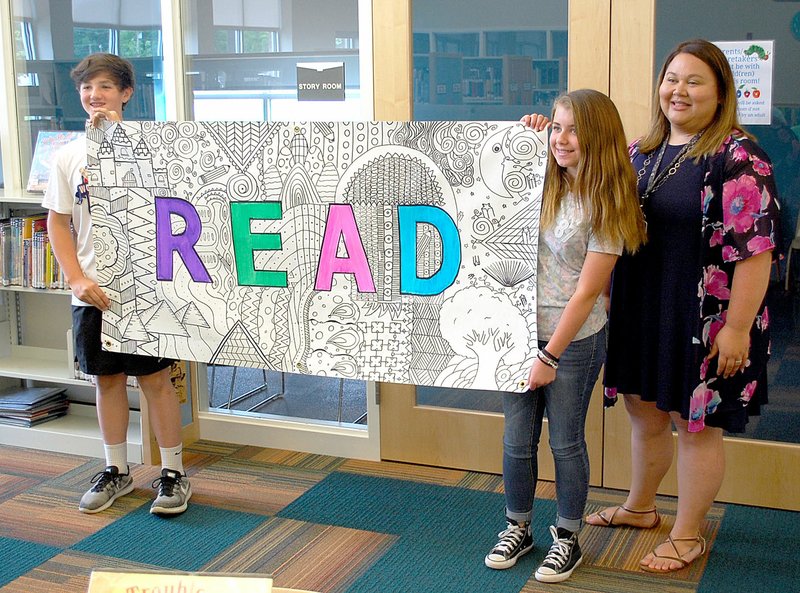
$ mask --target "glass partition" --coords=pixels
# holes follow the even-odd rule
[[[255,121],[341,121],[370,119],[372,94],[362,91],[361,69],[365,65],[360,43],[359,12],[365,2],[349,0],[210,0],[205,2],[182,2],[183,39],[185,49],[186,101],[188,117],[196,121],[244,120]],[[209,409],[219,413],[230,412],[240,416],[276,416],[365,428],[367,409],[367,382],[285,373],[277,371],[210,364],[208,368]],[[319,72],[328,69],[343,69],[344,92],[341,97],[321,99],[299,96],[298,70],[305,67]],[[370,44],[365,43],[365,51],[371,52]]]
[[[120,0],[20,0],[12,3],[12,23],[15,46],[15,67],[23,186],[28,179],[34,150],[42,132],[61,130],[83,130],[86,118],[70,74],[71,69],[86,55],[99,51],[115,53],[130,60],[134,67],[136,78],[135,93],[125,112],[126,119],[164,120],[165,101],[162,83],[163,66],[160,0],[138,0],[134,3]]]
[[[414,120],[517,120],[525,113],[538,112],[549,113],[554,99],[567,88],[567,31],[568,3],[561,0],[497,0],[488,11],[486,3],[475,0],[416,0],[412,3],[413,17],[413,72]]]
[[[560,0],[498,0],[488,12],[485,3],[474,0],[414,0],[412,7],[414,120],[517,120],[524,114],[533,112],[550,113],[553,100],[567,89],[567,51],[568,3]],[[416,405],[498,413],[502,413],[502,394],[498,392],[452,389],[417,386]]]
[[[332,121],[363,120],[368,112],[365,108],[371,97],[362,96],[361,89],[359,38],[359,0],[304,0],[284,1],[212,0],[208,2],[183,2],[185,60],[190,120],[210,120],[297,121],[314,119]],[[298,65],[312,64],[319,68],[343,67],[344,100],[298,100]]]

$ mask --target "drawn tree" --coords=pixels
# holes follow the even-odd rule
[[[524,360],[528,351],[529,336],[527,323],[521,311],[511,302],[510,298],[487,287],[469,287],[459,291],[442,303],[439,320],[441,334],[457,354],[474,361],[476,372],[473,383],[477,389],[498,389],[497,372],[501,364],[511,365]]]

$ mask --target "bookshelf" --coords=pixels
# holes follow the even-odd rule
[[[103,457],[103,445],[94,405],[90,403],[93,387],[89,381],[75,377],[63,325],[69,320],[69,291],[37,289],[14,286],[0,287],[0,293],[5,306],[0,314],[6,318],[0,322],[0,381],[5,384],[39,385],[44,384],[67,386],[71,406],[67,415],[30,428],[0,424],[0,443],[94,457]],[[133,463],[146,463],[151,453],[142,437],[146,433],[139,410],[133,408],[130,419],[128,446],[128,460]],[[29,330],[36,344],[43,343],[42,334],[50,334],[51,342],[47,347],[40,345],[32,346],[18,343]],[[46,324],[47,327],[32,328],[31,323]],[[131,399],[138,400],[138,394],[132,389]],[[53,302],[63,306],[62,312]],[[48,315],[41,315],[41,311],[47,311]]]
[[[549,111],[553,100],[567,88],[566,47],[566,32],[557,30],[503,32],[481,31],[467,35],[459,35],[449,32],[414,33],[413,78],[414,101],[424,119],[460,119],[493,119],[495,115],[513,113],[515,119],[531,108]],[[460,106],[454,110],[436,107],[442,105]]]
[[[464,91],[463,99],[465,103],[504,103],[504,59],[500,57],[474,57],[472,58],[464,58],[462,68]]]
[[[465,58],[463,64],[464,88],[464,102],[495,103],[510,105],[530,105],[532,100],[532,59],[521,56],[496,56],[498,57]]]
[[[414,95],[417,100],[429,103],[444,104],[460,104],[462,100],[463,89],[462,72],[462,59],[460,55],[442,54],[435,53],[431,54],[415,55],[413,59],[413,71]]]
[[[0,424],[0,443],[8,445],[100,458],[104,456],[103,442],[99,430],[94,406],[90,405],[70,403],[69,414],[30,428]],[[128,429],[128,462],[133,463],[143,463],[145,459],[141,428],[142,424],[141,414],[137,411],[131,411]]]
[[[70,291],[62,288],[35,288],[15,277],[16,284],[0,285],[0,386],[18,386],[55,385],[67,387],[70,408],[68,414],[33,427],[25,427],[0,424],[0,443],[103,458],[103,445],[94,404],[94,387],[90,381],[76,378],[71,347],[66,332],[71,326]],[[131,408],[128,445],[128,460],[132,463],[152,463],[154,459],[148,423],[142,421],[138,389],[131,388],[128,395]],[[0,196],[0,218],[36,219],[45,212],[40,206],[42,195],[23,191],[4,191]],[[10,247],[0,240],[0,248]],[[13,251],[19,252],[19,245]]]

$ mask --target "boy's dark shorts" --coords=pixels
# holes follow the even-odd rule
[[[171,359],[104,351],[101,345],[102,311],[92,306],[73,306],[72,311],[75,357],[82,372],[92,375],[110,375],[123,373],[129,376],[145,376],[155,373],[171,366],[174,361]]]

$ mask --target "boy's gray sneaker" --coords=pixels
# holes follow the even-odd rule
[[[158,489],[158,493],[154,501],[151,506],[150,512],[154,514],[166,514],[166,515],[183,513],[187,508],[187,504],[192,495],[191,486],[187,477],[174,470],[163,468],[161,472],[161,477],[153,481],[152,486]]]
[[[121,474],[116,466],[108,466],[103,471],[96,474],[91,480],[92,486],[82,497],[79,504],[79,511],[86,513],[97,513],[111,506],[116,499],[133,491],[134,487],[132,478],[129,473]]]

